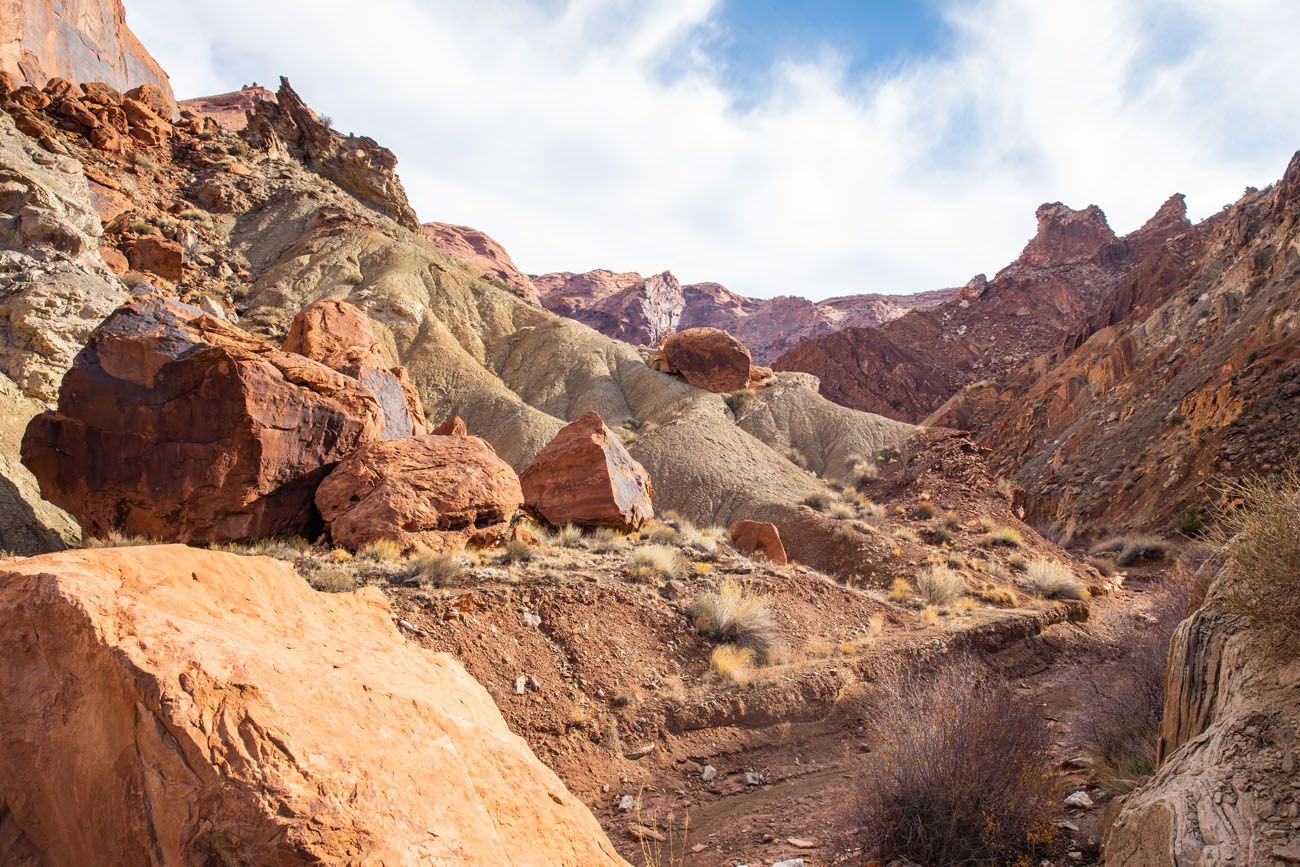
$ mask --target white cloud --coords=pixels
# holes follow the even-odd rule
[[[1300,142],[1300,57],[1291,44],[1300,27],[1300,5],[1290,0],[949,0],[944,9],[953,37],[944,51],[867,81],[846,79],[841,61],[817,48],[782,63],[770,91],[739,103],[728,91],[707,35],[719,26],[716,0],[552,0],[534,4],[504,0],[188,0],[129,0],[129,23],[171,75],[179,97],[216,93],[286,74],[303,97],[342,128],[370,135],[399,154],[399,172],[422,219],[472,224],[499,238],[523,270],[672,270],[685,281],[716,280],[749,295],[827,295],[858,291],[909,291],[961,284],[976,271],[994,272],[1014,257],[1034,229],[1033,210],[1043,201],[1101,205],[1119,233],[1136,228],[1171,192],[1185,192],[1195,218],[1238,198],[1244,186],[1271,183]]]

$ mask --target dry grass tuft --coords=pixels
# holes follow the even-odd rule
[[[696,597],[691,604],[688,612],[694,627],[700,634],[726,644],[732,644],[751,651],[755,662],[765,665],[778,644],[776,629],[766,597],[747,594],[738,582],[729,578],[721,581],[716,592],[706,593]]]
[[[614,553],[626,550],[629,545],[629,541],[623,533],[611,528],[602,527],[595,530],[586,537],[587,547],[595,553]]]
[[[913,596],[913,590],[909,582],[905,578],[897,577],[892,582],[888,597],[892,601],[899,604],[905,603],[911,600]]]
[[[669,546],[657,544],[646,544],[634,549],[629,556],[628,563],[630,574],[638,580],[648,580],[656,578],[677,578],[683,568],[683,562],[677,550]]]
[[[752,680],[754,673],[754,653],[750,648],[729,644],[721,644],[713,649],[710,659],[711,667],[716,673],[740,686],[745,686]]]
[[[941,606],[950,605],[965,595],[966,587],[961,575],[946,566],[932,565],[918,576],[916,580],[917,591],[923,600],[930,605]]]
[[[503,545],[501,556],[502,561],[509,564],[527,562],[531,561],[536,553],[535,548],[522,539],[510,539]]]
[[[556,530],[551,536],[551,542],[559,547],[570,548],[575,548],[581,546],[583,538],[582,529],[572,524],[568,524]]]
[[[818,491],[806,497],[802,502],[803,505],[816,511],[824,512],[829,509],[833,501],[833,495],[828,491]]]
[[[362,558],[379,562],[395,561],[401,558],[403,553],[401,546],[395,541],[387,539],[381,539],[366,545],[357,552],[358,556]]]
[[[1028,563],[1023,581],[1030,591],[1039,596],[1048,599],[1060,599],[1085,600],[1089,598],[1088,592],[1074,577],[1069,567],[1059,561],[1047,559],[1037,559]]]
[[[976,540],[978,545],[987,548],[1001,547],[1020,548],[1024,545],[1023,538],[1019,531],[1013,528],[1005,527],[998,527],[982,535]]]
[[[678,545],[681,539],[681,534],[677,528],[663,523],[657,523],[651,527],[645,538],[652,543],[662,545]]]
[[[1252,477],[1230,487],[1227,492],[1243,504],[1240,508],[1225,515],[1209,536],[1225,560],[1228,580],[1224,583],[1223,598],[1229,607],[1266,636],[1279,651],[1294,653],[1300,645],[1300,470],[1290,469],[1275,478]]]
[[[464,574],[468,565],[467,558],[462,554],[421,552],[412,557],[409,562],[407,578],[420,586],[448,587],[454,585]]]
[[[1115,569],[1115,563],[1108,557],[1102,557],[1095,556],[1087,558],[1086,564],[1096,570],[1099,575],[1103,577],[1110,577],[1114,575]]]
[[[1170,553],[1170,545],[1160,538],[1144,534],[1129,534],[1108,539],[1090,549],[1089,553],[1094,556],[1109,554],[1115,555],[1115,564],[1121,566],[1129,566],[1141,561],[1165,559]]]
[[[1008,587],[988,586],[971,591],[973,596],[993,606],[1011,608],[1017,607],[1020,602],[1019,597],[1015,591]]]
[[[317,569],[307,577],[308,583],[318,591],[331,593],[348,592],[355,590],[359,585],[359,578],[354,571],[344,566],[329,564]]]

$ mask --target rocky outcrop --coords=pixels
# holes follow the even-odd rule
[[[322,300],[307,306],[295,316],[281,350],[303,355],[358,380],[371,394],[381,407],[384,419],[384,439],[419,436],[427,432],[427,425],[419,396],[407,377],[404,367],[391,364],[387,353],[376,336],[369,316],[353,305],[344,301]]]
[[[1189,867],[1210,864],[1272,865],[1300,863],[1297,828],[1300,811],[1300,790],[1294,786],[1300,769],[1300,659],[1284,655],[1234,616],[1212,590],[1208,602],[1180,625],[1171,644],[1160,749],[1161,767],[1152,779],[1126,797],[1105,837],[1106,867]]]
[[[770,370],[757,369],[753,367],[748,349],[731,335],[715,328],[694,328],[672,334],[659,349],[653,365],[662,372],[680,376],[693,386],[718,393],[730,393],[747,387],[753,379],[765,378],[771,374]]]
[[[538,298],[538,290],[529,276],[519,271],[507,252],[499,243],[482,231],[468,227],[445,223],[427,222],[422,227],[425,234],[435,246],[444,252],[466,263],[506,286],[523,298],[536,302]]]
[[[305,103],[282,76],[275,103],[258,101],[248,116],[247,134],[260,146],[275,154],[291,155],[322,175],[374,210],[408,228],[418,230],[419,222],[395,173],[397,158],[390,150],[363,136],[342,136],[322,122],[320,116]]]
[[[786,564],[788,561],[786,552],[781,540],[778,528],[770,522],[747,520],[743,520],[733,524],[728,531],[734,546],[743,553],[757,553],[773,564]]]
[[[850,295],[818,302],[790,296],[761,299],[744,297],[716,283],[682,284],[670,271],[644,278],[641,274],[596,270],[580,274],[561,272],[532,277],[545,308],[582,322],[607,335],[634,344],[656,347],[675,332],[696,327],[718,328],[736,336],[750,348],[755,359],[766,365],[801,341],[848,327],[876,327],[904,314],[907,310],[932,306],[956,296],[956,290],[942,290],[906,295]]]
[[[28,556],[58,550],[80,541],[80,530],[72,517],[62,510],[41,498],[36,480],[19,460],[20,443],[29,420],[44,408],[41,403],[23,395],[8,377],[0,373],[0,551]]]
[[[0,862],[49,864],[297,864],[624,865],[590,813],[507,727],[488,693],[450,655],[423,650],[399,635],[383,595],[373,588],[342,594],[316,593],[285,562],[171,546],[79,551],[0,563],[0,785]]]
[[[334,465],[361,443],[380,438],[384,427],[379,405],[358,381],[295,353],[281,352],[217,318],[161,296],[143,296],[126,303],[95,330],[61,385],[58,408],[33,418],[23,439],[22,460],[39,482],[42,496],[72,513],[86,532],[97,537],[116,532],[170,541],[214,542],[313,533],[318,522],[311,505],[315,488]]]
[[[462,437],[468,435],[467,425],[458,415],[452,415],[432,429],[430,433],[435,435],[446,436],[455,436]]]
[[[1038,230],[1018,259],[989,280],[979,274],[952,300],[938,306],[910,312],[875,329],[851,328],[804,342],[774,361],[774,369],[812,373],[820,379],[824,395],[844,405],[909,421],[954,426],[982,433],[1009,401],[986,402],[985,384],[1016,376],[1022,389],[1042,370],[1034,364],[1080,329],[1154,250],[1161,249],[1165,241],[1185,231],[1185,218],[1178,220],[1175,206],[1167,202],[1146,226],[1125,238],[1116,238],[1096,206],[1075,211],[1059,203],[1043,205],[1037,210]],[[968,385],[976,390],[962,394],[959,407],[944,406]]]
[[[652,503],[653,488],[648,473],[628,452],[595,412],[590,412],[563,428],[547,446],[540,451],[520,477],[526,506],[535,516],[552,526],[609,527],[625,531],[638,529],[654,515]]]
[[[247,125],[247,114],[263,102],[274,103],[276,99],[275,92],[254,83],[229,93],[183,100],[178,103],[179,110],[190,112],[198,116],[210,118],[226,129],[236,131],[244,129]]]
[[[17,83],[41,88],[51,79],[60,78],[76,82],[102,82],[121,92],[147,83],[156,88],[163,97],[167,117],[171,117],[175,107],[168,76],[147,52],[126,24],[122,0],[3,0],[0,4],[0,72],[9,73]]]
[[[507,538],[512,519],[524,503],[520,483],[512,468],[498,457],[489,444],[477,437],[428,435],[366,444],[355,450],[325,478],[314,499],[334,543],[355,550],[380,540],[394,540],[405,550],[440,551],[491,546]]]

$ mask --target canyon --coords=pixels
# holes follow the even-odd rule
[[[1300,282],[1300,152],[1274,183],[1194,225],[1176,195],[1137,231],[1117,237],[1099,208],[1044,204],[1024,252],[994,277],[917,295],[752,299],[715,284],[614,272],[527,274],[487,232],[418,215],[399,178],[397,155],[369,137],[338,132],[289,82],[176,101],[164,73],[130,32],[120,0],[60,4],[12,0],[0,43],[0,755],[0,862],[13,865],[148,864],[822,865],[869,862],[861,801],[891,747],[878,725],[900,683],[925,686],[960,665],[1042,727],[1052,798],[1016,857],[1043,864],[1295,863],[1296,670],[1262,627],[1241,613],[1242,565],[1210,525],[1254,504],[1234,482],[1253,477],[1286,486],[1300,420],[1296,305]],[[1136,677],[1160,695],[1150,768],[1118,781],[1096,734],[1107,688]]]

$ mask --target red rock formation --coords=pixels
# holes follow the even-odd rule
[[[179,101],[178,107],[182,111],[188,111],[198,116],[211,118],[224,128],[234,131],[243,130],[247,125],[247,114],[263,102],[273,103],[276,99],[275,93],[254,83],[234,92]]]
[[[610,527],[626,531],[638,529],[653,516],[651,480],[643,467],[633,458],[593,410],[565,427],[537,455],[520,477],[526,506],[536,517],[552,526]]]
[[[690,384],[698,388],[721,393],[729,393],[745,388],[750,382],[752,368],[749,351],[735,338],[719,329],[709,328],[694,328],[672,334],[660,348],[653,365],[663,372],[681,376]]]
[[[484,440],[477,437],[425,435],[365,444],[355,450],[323,480],[314,498],[334,543],[354,550],[380,540],[394,540],[405,550],[441,551],[493,545],[506,539],[511,521],[524,502],[518,477]]]
[[[146,83],[157,88],[164,98],[164,116],[169,118],[174,114],[175,104],[168,77],[144,48],[126,24],[122,0],[6,0],[0,8],[0,71],[10,73],[17,83],[42,88],[50,78],[61,78],[76,82],[104,82],[120,92]]]
[[[178,242],[156,236],[145,236],[132,241],[127,252],[127,259],[132,269],[152,274],[173,282],[181,279],[184,273],[184,249]]]
[[[57,409],[40,414],[29,424],[22,446],[22,461],[39,481],[42,497],[69,511],[92,537],[115,531],[164,540],[214,542],[313,533],[318,520],[311,505],[315,489],[334,464],[360,444],[380,437],[384,421],[378,403],[357,381],[303,356],[282,352],[199,310],[158,296],[139,296],[122,306],[94,331],[62,383]]]
[[[820,379],[822,394],[844,405],[910,421],[925,420],[966,385],[1005,376],[1051,350],[1081,326],[1151,251],[1187,229],[1180,198],[1174,197],[1143,229],[1117,240],[1095,206],[1077,212],[1057,203],[1038,208],[1039,230],[1018,259],[989,281],[978,275],[962,290],[960,297],[936,307],[911,312],[876,329],[852,328],[802,343],[774,362],[775,369],[812,373]],[[979,431],[1000,408],[967,403],[957,415],[947,411],[931,421],[968,425]]]
[[[432,429],[430,433],[442,436],[458,436],[462,437],[468,435],[467,424],[457,415],[452,415],[441,423]]]
[[[504,248],[496,241],[485,233],[472,228],[445,223],[429,222],[422,225],[425,235],[440,249],[452,256],[479,269],[489,276],[510,288],[523,298],[534,301],[538,301],[538,291],[531,278],[519,271]]]
[[[357,307],[345,301],[321,300],[307,306],[294,318],[282,347],[282,351],[298,353],[358,380],[372,394],[383,410],[385,439],[423,435],[428,429],[419,396],[402,366],[390,365],[380,343],[374,333],[369,317]]]
[[[875,327],[904,314],[907,310],[935,305],[957,296],[957,290],[941,290],[913,295],[853,295],[816,302],[788,295],[769,299],[746,298],[716,283],[682,284],[669,271],[647,278],[637,274],[597,270],[581,274],[562,272],[532,277],[541,294],[541,303],[548,309],[582,322],[606,335],[635,344],[656,347],[676,331],[697,327],[715,327],[734,335],[751,349],[754,358],[766,364],[801,341],[847,327]]]
[[[730,527],[730,537],[737,550],[746,553],[759,553],[770,562],[778,564],[785,564],[789,561],[777,527],[770,522],[743,520],[735,523]]]
[[[997,467],[1029,490],[1028,517],[1038,526],[1177,527],[1203,520],[1215,504],[1214,479],[1277,471],[1300,449],[1300,331],[1293,323],[1300,300],[1294,253],[1300,220],[1300,154],[1296,154],[1280,183],[1264,191],[1250,190],[1232,207],[1192,228],[1186,223],[1181,197],[1170,198],[1152,221],[1124,241],[1148,252],[1078,329],[1032,366],[988,383],[982,402],[997,408],[991,417],[977,416],[981,442],[992,449]],[[956,399],[946,408],[950,417],[969,411]]]
[[[287,563],[172,545],[67,552],[0,564],[0,780],[0,857],[6,864],[119,865],[257,864],[532,865],[626,867],[591,814],[507,727],[488,692],[449,655],[425,650],[398,633],[384,595],[370,587],[354,593],[317,593]]]
[[[291,155],[338,185],[365,205],[411,229],[419,230],[419,222],[395,173],[397,158],[390,150],[363,136],[343,136],[322,123],[318,114],[305,103],[282,76],[275,103],[258,101],[248,117],[247,133],[254,142],[272,152]]]

